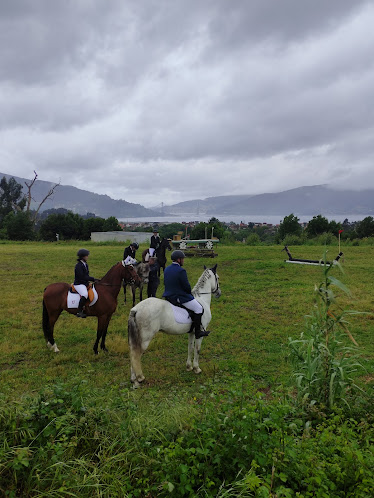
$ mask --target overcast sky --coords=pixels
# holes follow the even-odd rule
[[[35,169],[40,180],[56,182],[150,206],[218,195],[275,192],[305,185],[329,184],[338,188],[374,188],[374,56],[374,2],[355,0],[68,0],[0,0],[0,172],[32,179]]]

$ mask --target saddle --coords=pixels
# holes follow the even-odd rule
[[[88,300],[90,304],[94,299],[95,295],[94,296],[94,292],[92,288],[92,287],[91,283],[88,287]],[[74,284],[71,284],[69,291],[74,294],[78,294],[78,293],[75,289]]]

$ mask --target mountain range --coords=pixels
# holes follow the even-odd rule
[[[106,195],[102,195],[79,189],[72,186],[59,185],[52,196],[43,204],[41,211],[53,208],[64,208],[79,214],[93,213],[104,218],[111,216],[118,218],[155,217],[190,214],[206,214],[210,216],[229,215],[279,215],[283,216],[291,214],[298,215],[344,215],[349,214],[374,215],[374,189],[367,189],[359,191],[351,190],[337,190],[327,185],[304,186],[276,193],[267,193],[255,195],[230,195],[210,197],[203,199],[197,199],[181,202],[173,205],[163,206],[161,213],[159,208],[146,208],[139,204],[130,203],[124,200],[115,200]],[[31,206],[34,210],[55,184],[37,179],[32,188],[33,201]],[[30,180],[14,176],[15,180],[22,185],[25,193],[28,193],[24,182]],[[0,173],[0,179],[4,176],[9,180],[13,175]]]
[[[124,200],[115,200],[106,195],[102,195],[79,189],[72,186],[59,185],[53,194],[42,206],[40,210],[41,212],[48,209],[55,208],[65,208],[75,213],[83,215],[87,213],[93,213],[97,216],[105,218],[112,216],[117,218],[148,217],[159,216],[161,212],[148,209],[141,205],[130,203]],[[36,209],[41,201],[55,184],[53,183],[40,180],[36,180],[32,188],[32,194],[33,200],[31,204],[31,209]],[[0,178],[5,177],[9,180],[12,176],[18,183],[22,185],[24,193],[27,194],[27,189],[25,182],[30,183],[30,179],[26,179],[7,174],[0,173]]]
[[[368,189],[359,191],[349,190],[336,190],[326,185],[300,187],[276,193],[267,193],[256,195],[240,195],[209,197],[205,199],[197,199],[163,207],[163,212],[172,214],[197,213],[215,216],[232,214],[233,215],[249,214],[258,215],[288,215],[292,213],[296,215],[316,215],[321,214],[327,216],[333,214],[360,214],[369,215],[374,214],[374,189]]]

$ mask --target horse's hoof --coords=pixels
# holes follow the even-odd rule
[[[58,348],[56,343],[53,344],[53,345],[49,342],[47,342],[47,347],[52,351],[56,353],[60,351]]]
[[[186,370],[188,371],[192,371],[193,370],[192,365],[186,365]]]
[[[194,367],[193,370],[195,374],[199,374],[203,371],[198,367]]]
[[[102,347],[101,350],[106,353],[108,353],[109,352],[107,348],[106,347]]]

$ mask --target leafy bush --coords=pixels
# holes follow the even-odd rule
[[[246,240],[246,244],[252,246],[256,246],[261,244],[261,241],[260,236],[256,233],[252,233],[252,234],[248,236]]]
[[[292,235],[288,235],[283,239],[282,244],[285,245],[289,246],[296,245],[302,245],[305,241],[305,236],[301,235],[301,236]]]

